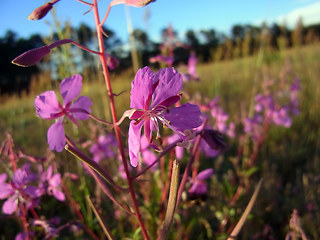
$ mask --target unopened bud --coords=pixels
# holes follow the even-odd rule
[[[50,53],[50,48],[49,50],[48,46],[43,46],[43,47],[32,49],[24,53],[12,60],[12,63],[18,65],[18,66],[27,67],[34,65],[37,63],[44,57],[48,54]]]
[[[115,69],[119,64],[119,60],[115,57],[108,54],[106,54],[106,61],[107,65],[111,71],[112,70]]]
[[[114,6],[120,4],[125,4],[129,6],[138,7],[143,7],[149,4],[150,3],[156,1],[154,0],[114,0],[109,4],[112,6]]]
[[[224,142],[222,135],[217,131],[209,129],[204,129],[201,133],[202,138],[203,138],[210,147],[215,150],[224,151],[228,148],[228,144]]]
[[[32,12],[28,17],[29,20],[39,20],[46,16],[46,15],[52,8],[55,3],[59,1],[60,0],[55,0],[51,2],[49,2],[39,7]]]
[[[127,5],[135,7],[143,7],[149,4],[150,3],[156,1],[154,0],[126,0],[125,3]]]

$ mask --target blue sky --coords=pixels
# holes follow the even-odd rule
[[[296,23],[298,18],[303,17],[304,24],[320,23],[320,1],[312,0],[228,0],[221,1],[214,0],[158,0],[143,8],[135,8],[131,7],[129,9],[132,20],[133,27],[145,30],[154,41],[160,39],[160,30],[171,24],[182,36],[185,31],[191,29],[196,30],[213,28],[229,35],[231,26],[235,24],[248,24],[259,25],[264,21],[270,24],[274,22],[282,23],[285,21],[290,28]],[[50,25],[52,18],[50,14],[40,21],[31,21],[26,18],[34,9],[47,2],[43,0],[0,0],[0,36],[4,35],[6,31],[10,29],[18,33],[18,36],[25,37],[32,33],[49,34],[52,29]],[[80,23],[83,22],[93,27],[94,18],[92,13],[82,14],[88,10],[88,7],[74,0],[62,0],[55,5],[58,18],[62,21],[70,20],[72,25],[76,26]],[[108,19],[105,26],[115,31],[118,36],[125,42],[128,38],[125,9],[124,5],[117,5],[112,8]],[[109,2],[108,0],[100,0],[100,14],[103,16]],[[144,19],[149,11],[149,15],[148,22]]]

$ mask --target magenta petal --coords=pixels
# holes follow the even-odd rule
[[[50,166],[47,168],[46,174],[47,172],[46,176],[46,180],[50,181],[49,180],[51,179],[52,173],[53,172],[52,165],[48,165]]]
[[[149,67],[144,67],[143,69],[139,69],[131,86],[130,107],[134,109],[145,109],[145,105],[149,95],[152,91],[153,81],[155,74],[155,73],[150,70]]]
[[[42,195],[42,191],[38,188],[34,186],[27,186],[24,190],[25,193],[31,197],[36,198],[34,197],[38,197]]]
[[[183,85],[182,77],[180,73],[179,73],[173,68],[167,68],[163,69],[160,69],[155,76],[155,82],[159,80],[159,83],[155,90],[153,94],[153,99],[152,97],[153,102],[150,108],[151,108],[162,102],[170,97],[177,95],[182,89]]]
[[[51,126],[48,131],[47,136],[48,144],[51,150],[56,150],[54,151],[60,152],[62,151],[65,145],[65,133],[64,128],[62,123],[63,119],[61,118],[60,120],[52,125]]]
[[[138,119],[146,112],[144,111],[137,110],[135,111],[134,112],[130,117],[130,119]]]
[[[82,76],[78,74],[74,75],[72,77],[66,78],[60,83],[60,91],[63,98],[64,106],[73,101],[76,97],[80,95],[81,90],[82,86]]]
[[[61,177],[60,173],[56,173],[56,175],[55,173],[49,181],[49,184],[50,186],[55,188],[59,186],[60,186],[61,182]]]
[[[215,157],[219,155],[221,152],[222,154],[222,149],[220,148],[214,149],[208,145],[208,143],[204,140],[202,138],[200,145],[201,143],[201,148],[202,148],[204,152],[207,157]]]
[[[6,183],[1,183],[0,186],[0,199],[4,199],[8,197],[9,196],[14,193],[14,190],[13,190],[11,185]]]
[[[199,195],[203,195],[207,193],[207,187],[206,183],[204,183],[200,181],[196,181],[189,190],[188,189],[189,194]]]
[[[60,201],[64,201],[65,200],[65,196],[64,193],[57,189],[53,189],[52,192],[53,196]]]
[[[26,232],[22,232],[16,235],[14,240],[24,240],[28,239],[28,234]]]
[[[170,107],[180,100],[182,96],[181,94],[178,95],[170,97],[162,102],[156,107],[155,108],[155,109],[160,107],[160,108],[164,106],[168,108]]]
[[[179,146],[176,146],[175,149],[176,158],[178,159],[182,159],[184,152],[184,148]]]
[[[170,121],[171,125],[181,132],[185,131],[183,130],[191,129],[199,127],[202,123],[201,117],[200,119],[201,113],[199,107],[195,105],[187,103],[183,105],[175,108],[170,109],[169,113],[165,115],[165,118]]]
[[[142,157],[144,161],[148,166],[152,164],[157,158],[155,154],[148,148],[153,147],[150,144],[150,143],[145,136],[142,136],[140,140],[141,147]],[[154,171],[157,167],[157,164],[154,164],[152,168]]]
[[[153,125],[151,120],[150,119],[146,119],[144,122],[144,134],[146,138],[149,143],[149,145],[152,141],[152,127]]]
[[[129,150],[129,154],[130,162],[133,167],[135,167],[138,165],[140,148],[140,142],[141,130],[143,125],[143,121],[136,125],[135,122],[136,121],[131,121],[129,128],[128,143]]]
[[[34,100],[34,105],[36,109],[36,114],[40,117],[46,119],[51,119],[53,114],[56,114],[60,112],[61,110],[59,107],[59,103],[55,94],[54,91],[48,91],[36,97],[35,102]]]
[[[25,185],[27,181],[26,182],[27,178],[27,172],[25,170],[18,168],[15,172],[12,180],[16,187],[20,187],[19,188]]]
[[[12,196],[5,201],[2,207],[3,214],[4,213],[9,215],[16,211],[18,203],[18,200],[16,195],[14,195]]]
[[[197,179],[200,180],[204,180],[212,176],[213,174],[213,170],[211,167],[210,169],[206,169],[202,171],[197,175]]]
[[[176,146],[175,149],[176,158],[178,159],[182,159],[184,151],[184,148],[179,146]],[[168,137],[167,139],[167,143],[170,144],[180,139],[182,139],[176,134],[173,135]]]
[[[150,150],[148,149],[146,149],[142,151],[142,156],[146,165],[150,166],[157,158],[155,154]],[[152,169],[155,170],[156,170],[157,166],[157,164],[156,164],[154,165],[153,165]]]
[[[90,108],[92,104],[91,100],[88,98],[90,97],[82,96],[76,100],[70,108],[70,112],[71,111],[73,116],[78,119],[81,120],[85,120],[89,118],[89,114],[91,113],[91,109]]]
[[[4,183],[6,181],[7,177],[8,176],[4,173],[0,174],[0,183]],[[0,189],[1,189],[1,188],[0,187]]]

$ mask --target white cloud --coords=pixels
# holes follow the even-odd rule
[[[280,24],[284,22],[289,26],[287,27],[294,27],[296,24],[299,18],[302,18],[304,25],[308,25],[318,23],[320,23],[320,2],[317,2],[312,4],[292,10],[291,12],[284,14],[281,15],[275,18],[275,21]]]

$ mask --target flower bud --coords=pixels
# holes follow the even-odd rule
[[[143,7],[149,4],[150,3],[156,1],[154,0],[126,0],[125,3],[127,5],[135,7]]]
[[[119,64],[119,60],[115,57],[108,54],[106,54],[106,61],[107,65],[111,71],[112,70],[115,69]]]
[[[209,129],[204,129],[201,133],[202,138],[203,138],[210,147],[215,150],[224,151],[229,147],[227,143],[225,143],[223,139],[221,134],[217,131]]]
[[[60,0],[55,0],[51,2],[49,2],[39,7],[32,12],[28,17],[29,20],[39,20],[46,16],[46,15],[52,8],[55,3],[59,1]]]
[[[120,4],[125,4],[129,6],[138,7],[143,7],[149,4],[150,3],[156,1],[154,0],[114,0],[109,4],[112,6],[114,6]]]
[[[12,63],[17,65],[19,66],[26,67],[34,65],[40,61],[43,57],[50,53],[50,48],[49,50],[48,46],[42,46],[42,47],[29,50],[30,51],[25,52],[19,56],[12,60]]]

